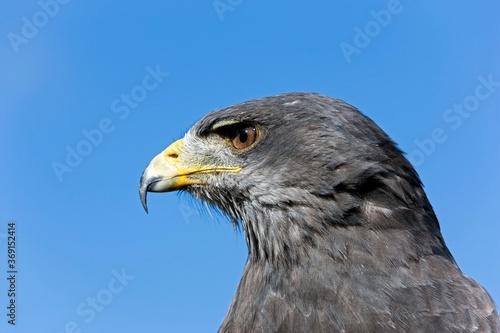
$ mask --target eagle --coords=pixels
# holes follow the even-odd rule
[[[141,201],[147,213],[146,192],[185,191],[223,212],[244,234],[248,248],[248,258],[237,290],[219,332],[449,332],[500,332],[500,319],[494,302],[482,286],[461,272],[445,243],[436,216],[415,170],[399,148],[372,120],[344,101],[313,93],[288,93],[248,101],[210,113],[190,128],[183,138],[173,143],[153,159],[142,174],[139,187]]]

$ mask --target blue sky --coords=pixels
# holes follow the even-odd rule
[[[17,237],[16,326],[7,324],[7,279],[0,278],[0,330],[10,332],[215,332],[220,325],[235,291],[246,259],[246,241],[222,217],[207,212],[187,196],[174,193],[149,195],[149,216],[141,208],[137,187],[142,172],[151,159],[209,111],[254,98],[292,91],[312,91],[347,100],[377,122],[404,150],[415,165],[441,223],[442,232],[461,269],[486,287],[496,301],[500,303],[500,225],[499,221],[500,117],[500,46],[498,38],[500,6],[499,2],[431,1],[281,1],[263,2],[232,0],[185,2],[148,1],[144,3],[111,1],[32,0],[0,4],[0,155],[3,161],[0,176],[0,275],[7,276],[7,224],[15,220]]]

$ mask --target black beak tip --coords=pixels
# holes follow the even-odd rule
[[[139,188],[139,193],[141,202],[144,209],[147,214],[148,214],[147,199],[147,186],[143,186],[143,185],[142,181]]]

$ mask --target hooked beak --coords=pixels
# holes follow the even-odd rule
[[[147,203],[147,192],[166,192],[178,190],[187,186],[195,184],[205,184],[202,180],[193,176],[201,173],[224,172],[238,172],[243,168],[239,167],[233,167],[206,165],[182,165],[183,158],[182,157],[184,145],[182,138],[171,144],[168,148],[154,158],[143,172],[139,186],[139,191],[141,202],[146,212],[148,212]]]

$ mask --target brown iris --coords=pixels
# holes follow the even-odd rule
[[[253,144],[256,141],[257,137],[257,131],[255,127],[253,126],[245,126],[247,127],[238,128],[236,132],[234,137],[230,140],[234,148],[239,149],[243,149],[247,148]]]
[[[219,134],[227,139],[235,149],[242,150],[248,148],[254,144],[258,140],[259,133],[255,125],[246,123],[237,123],[221,127],[216,130]]]

